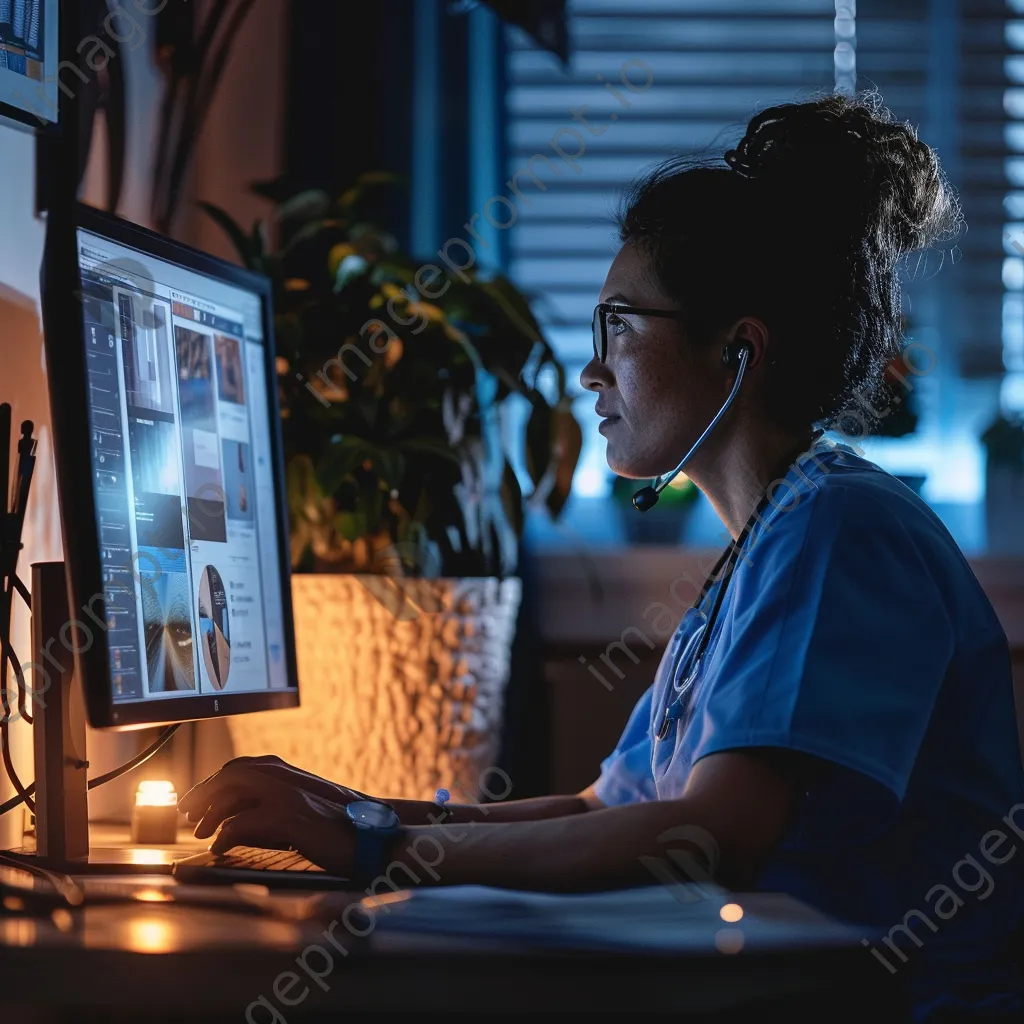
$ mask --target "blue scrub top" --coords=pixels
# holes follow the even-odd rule
[[[911,490],[845,445],[822,439],[794,463],[749,537],[724,597],[685,715],[665,741],[654,740],[666,706],[673,701],[677,660],[714,601],[716,583],[703,600],[704,614],[688,610],[666,651],[653,684],[636,706],[614,752],[604,761],[595,794],[607,805],[682,796],[692,765],[710,753],[746,748],[781,748],[813,755],[823,769],[800,800],[794,820],[758,881],[759,890],[783,891],[862,928],[866,950],[880,969],[907,979],[919,1021],[940,1005],[1023,1006],[1020,982],[1005,953],[1009,934],[1024,918],[1024,783],[1007,639],[990,603],[957,545],[931,509]]]

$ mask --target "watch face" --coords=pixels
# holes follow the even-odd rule
[[[356,823],[375,829],[385,829],[394,827],[399,824],[399,819],[395,811],[388,805],[374,801],[353,801],[347,805],[346,809],[349,817]]]

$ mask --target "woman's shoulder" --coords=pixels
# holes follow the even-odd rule
[[[786,512],[803,506],[806,516],[841,518],[845,531],[896,529],[901,532],[924,536],[959,551],[952,537],[933,510],[913,489],[845,444],[818,445],[796,460],[787,475],[775,488],[778,497],[771,504],[771,513],[766,520],[775,526]]]
[[[848,588],[870,593],[896,586],[895,581],[918,581],[908,589],[910,594],[936,593],[961,633],[977,633],[990,628],[997,633],[998,619],[963,552],[936,513],[916,492],[888,472],[848,448],[825,454],[814,465],[806,465],[802,476],[791,474],[799,500],[792,505],[790,514],[778,509],[766,519],[761,554],[767,562],[774,548],[776,565],[803,563],[806,571],[829,573],[847,580]]]

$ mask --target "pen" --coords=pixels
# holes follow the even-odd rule
[[[0,408],[0,513],[5,513],[8,509],[8,481],[10,469],[10,436],[12,413],[10,403],[1,403]]]
[[[24,420],[21,426],[22,435],[18,442],[18,458],[12,506],[13,523],[10,538],[12,546],[12,551],[10,556],[9,573],[13,576],[17,569],[18,552],[20,548],[22,532],[30,485],[34,468],[36,443],[31,436],[34,426],[31,420]]]
[[[35,460],[36,441],[31,437],[34,426],[33,421],[26,420],[21,423],[21,431],[22,435],[18,442],[17,487],[14,496],[13,510],[17,514],[19,527],[18,538],[20,541],[20,526],[23,522],[29,487],[33,473]]]

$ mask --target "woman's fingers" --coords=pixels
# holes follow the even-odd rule
[[[264,755],[257,757],[237,757],[227,762],[221,769],[193,787],[179,801],[178,806],[192,824],[201,820],[219,797],[220,792],[230,787],[244,787],[253,795],[261,798],[276,790],[297,790],[314,794],[335,804],[344,804],[363,795],[291,765],[275,755]]]
[[[209,805],[200,818],[194,832],[195,837],[201,839],[211,836],[225,819],[241,812],[261,806],[263,801],[249,789],[245,789],[235,786],[229,786],[220,790],[213,796]]]
[[[219,785],[218,778],[221,774],[221,770],[214,773],[193,787],[178,800],[178,810],[187,815],[190,821],[196,821],[205,811],[209,804],[209,797],[212,791]]]
[[[301,825],[295,815],[276,813],[265,807],[243,811],[225,820],[209,850],[214,854],[222,854],[236,846],[250,846],[271,849],[279,848],[284,849],[293,846]]]

